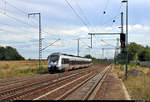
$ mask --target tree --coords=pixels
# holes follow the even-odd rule
[[[128,60],[129,62],[133,60],[148,61],[150,61],[150,47],[148,46],[145,47],[139,44],[137,44],[134,42],[133,42],[129,44],[128,47]],[[125,63],[125,53],[121,52],[121,53],[117,55],[117,59],[119,60],[119,63],[123,63],[121,64]]]
[[[134,42],[133,42],[129,44],[128,47],[128,59],[129,61],[134,60],[138,60],[138,57],[137,57],[140,52],[141,52],[144,47],[142,45],[138,44],[137,44]]]
[[[4,47],[0,47],[0,60],[4,60],[5,58],[5,48]]]
[[[9,46],[7,46],[4,48],[5,47],[0,47],[0,60],[24,60],[24,57],[23,57],[18,53],[16,49]]]
[[[142,50],[139,54],[138,57],[140,61],[150,61],[150,48],[148,46]]]
[[[86,55],[83,57],[88,58],[94,58],[89,54],[90,55]]]

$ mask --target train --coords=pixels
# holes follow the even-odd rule
[[[53,53],[47,57],[48,63],[48,71],[51,72],[64,71],[69,70],[82,68],[86,68],[90,66],[91,66],[92,62],[92,59],[87,58],[78,56],[71,55],[62,53]]]

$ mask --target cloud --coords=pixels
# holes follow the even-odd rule
[[[150,26],[145,26],[140,24],[136,24],[134,25],[129,25],[129,30],[132,31],[141,31],[145,32],[146,31],[150,31]]]
[[[87,22],[83,17],[86,16],[91,25],[89,25],[90,31],[85,27],[79,19],[73,12],[70,7],[66,4],[64,0],[11,0],[8,2],[27,13],[25,14],[7,4],[6,5],[6,10],[3,2],[2,7],[3,11],[5,9],[8,13],[7,14],[18,19],[27,23],[28,24],[33,25],[33,27],[27,25],[20,22],[14,20],[2,14],[5,12],[1,12],[0,20],[1,18],[0,28],[0,41],[2,45],[11,45],[16,47],[21,53],[27,57],[33,57],[38,56],[38,17],[33,21],[34,16],[29,19],[27,17],[28,13],[36,12],[40,12],[42,16],[42,29],[43,47],[59,38],[62,40],[56,43],[47,50],[48,51],[42,55],[46,57],[50,52],[59,51],[70,53],[75,53],[76,55],[77,40],[72,40],[80,37],[87,38],[87,39],[82,40],[90,45],[90,41],[88,33],[91,32],[100,32],[100,33],[104,32],[108,33],[109,32],[120,32],[120,29],[117,27],[120,26],[120,11],[125,11],[125,5],[120,10],[120,0],[110,0],[107,8],[105,8],[107,1],[105,0],[92,0],[78,0],[72,1],[74,0],[68,0],[81,17]],[[133,41],[138,42],[144,44],[149,44],[149,40],[147,36],[150,32],[149,14],[144,12],[148,12],[150,5],[150,0],[130,0],[129,3],[129,42]],[[100,41],[101,38],[116,38],[120,35],[114,36],[108,36],[102,35],[100,36],[93,37],[93,46],[97,48],[103,47],[107,45],[106,43]],[[81,54],[86,49],[85,45],[81,43]],[[117,15],[115,14],[119,15],[115,18],[116,22],[112,24],[112,18]],[[84,13],[82,13],[78,6],[77,6],[75,2],[79,4]],[[107,42],[116,45],[116,42],[112,41]],[[105,16],[103,13],[104,9],[106,12]],[[106,22],[108,24],[103,24]]]
[[[88,33],[88,29],[85,27],[80,27],[75,29],[69,30],[62,30],[60,31],[61,33],[71,35],[83,32],[84,33]]]
[[[18,30],[18,27],[13,26],[15,27],[9,26],[2,26],[1,25],[0,30],[1,28],[0,35],[1,40],[8,41],[17,41],[21,42],[19,41],[24,42],[29,41],[33,39],[38,39],[38,37],[37,32],[38,34],[37,29],[32,28],[28,28],[28,29],[24,27],[20,27]]]

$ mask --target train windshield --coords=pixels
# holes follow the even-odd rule
[[[50,62],[55,62],[59,60],[59,56],[57,55],[51,55],[50,58]]]

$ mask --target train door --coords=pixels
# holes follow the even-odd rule
[[[77,66],[77,62],[78,61],[74,60],[74,67],[76,70]]]
[[[70,60],[68,58],[68,70],[70,70],[71,69]]]

